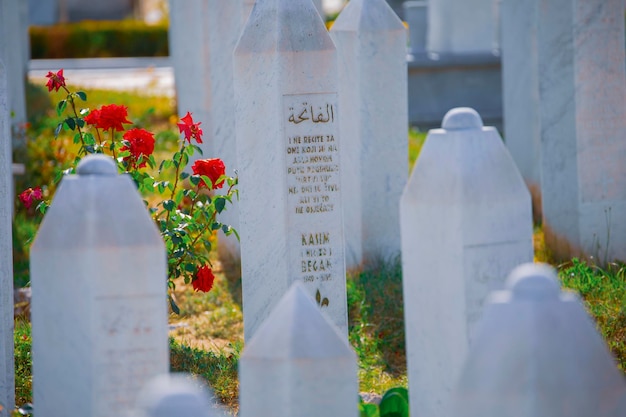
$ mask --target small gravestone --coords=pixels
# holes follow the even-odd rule
[[[537,0],[527,0],[523,1],[507,0],[502,2],[501,12],[502,32],[502,65],[504,136],[506,145],[529,189],[533,202],[534,219],[541,220],[541,143],[538,58],[537,43]]]
[[[427,47],[428,51],[436,53],[468,54],[483,53],[491,53],[499,49],[499,25],[498,0],[467,0],[460,2],[456,0],[428,0],[428,24]]]
[[[165,374],[154,378],[142,389],[138,395],[136,410],[132,417],[176,417],[180,416],[201,417],[220,417],[224,415],[215,407],[213,399],[204,383],[186,374]]]
[[[183,117],[188,111],[192,113],[195,122],[202,122],[203,143],[198,145],[203,151],[203,155],[195,154],[193,159],[208,158],[219,158],[224,161],[228,176],[234,176],[237,168],[235,142],[235,124],[233,90],[233,67],[232,54],[242,28],[241,16],[243,5],[242,0],[170,0],[170,23],[169,40],[177,92],[178,114]],[[218,242],[218,252],[223,260],[239,262],[239,244],[235,235],[226,236],[220,231]],[[239,230],[236,198],[219,216],[218,220]],[[220,192],[225,192],[228,187],[224,187]]]
[[[244,334],[247,341],[294,281],[302,282],[335,324],[348,337],[345,270],[341,198],[341,170],[340,155],[342,143],[339,131],[337,52],[324,24],[310,0],[257,0],[234,53],[234,69],[240,202],[242,284],[243,294]]]
[[[406,28],[385,0],[352,0],[345,7],[333,25],[330,33],[340,57],[339,72],[340,97],[338,106],[342,109],[341,130],[343,140],[342,163],[342,192],[344,212],[348,214],[344,218],[347,269],[351,269],[383,260],[388,261],[400,254],[399,200],[408,177],[408,105],[406,49],[407,38]]]
[[[508,272],[516,266],[533,260],[532,219],[530,196],[521,176],[495,128],[483,126],[481,118],[472,108],[458,108],[447,112],[440,129],[434,129],[429,132],[402,197],[400,208],[402,239],[403,289],[411,415],[437,417],[447,416],[447,405],[475,331],[476,324],[481,315],[483,303],[490,291],[501,287]]]
[[[356,356],[343,334],[321,312],[302,284],[297,281],[287,292],[251,339],[247,342],[239,363],[240,399],[240,417],[306,417],[329,416],[358,417],[358,385]]]
[[[487,304],[475,339],[465,363],[455,395],[453,417],[531,417],[540,416],[563,417],[618,417],[626,415],[626,384],[595,325],[586,312],[579,298],[572,293],[561,292],[556,271],[547,265],[525,264],[515,269],[508,278],[506,290],[492,293]]]
[[[118,174],[113,159],[99,155],[86,157],[77,168],[78,174],[64,177],[40,228],[31,250],[33,362],[33,398],[37,408],[52,416],[82,415],[89,416],[119,416],[134,405],[138,391],[151,378],[169,371],[166,283],[166,251],[159,233],[130,177]]]
[[[626,83],[624,5],[623,0],[538,0],[538,39],[541,111],[541,131],[543,228],[546,244],[556,259],[565,260],[575,256],[595,257],[596,262],[606,263],[617,259],[626,261],[626,140]]]
[[[13,340],[14,321],[13,312],[13,278],[12,255],[12,206],[13,202],[12,195],[12,174],[11,170],[12,152],[10,137],[10,115],[7,105],[7,84],[6,71],[0,56],[0,417],[8,417],[13,408],[15,391],[14,382],[14,363]]]

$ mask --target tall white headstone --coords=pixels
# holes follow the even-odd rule
[[[203,156],[196,154],[194,158],[219,158],[224,161],[228,175],[234,176],[237,169],[235,141],[235,126],[232,54],[242,28],[241,17],[243,5],[242,0],[170,0],[170,20],[169,41],[176,85],[178,109],[179,115],[184,116],[188,111],[192,113],[194,120],[202,122],[203,136],[203,143],[199,145],[203,151]],[[234,235],[226,236],[220,233],[218,244],[218,251],[221,257],[238,262],[239,256],[239,243]],[[239,229],[236,199],[220,216],[220,221]]]
[[[557,259],[569,259],[573,256],[593,256],[600,262],[626,259],[626,140],[626,81],[624,31],[624,0],[539,0],[538,34],[542,141],[542,182],[543,226],[547,245]]]
[[[14,363],[13,340],[14,325],[13,314],[13,277],[12,254],[12,206],[13,202],[12,195],[12,151],[10,137],[10,117],[7,105],[7,80],[6,71],[0,56],[0,417],[8,417],[14,406]]]
[[[195,379],[190,374],[164,374],[154,378],[139,392],[137,401],[136,412],[132,417],[175,417],[182,416],[205,417],[222,417],[223,413],[218,410],[208,388],[201,380]]]
[[[302,282],[311,295],[318,295],[320,306],[347,337],[347,312],[344,251],[340,184],[341,178],[339,120],[337,66],[337,52],[328,32],[310,0],[257,0],[234,54],[234,69],[239,177],[244,334],[247,341],[294,281]]]
[[[503,93],[504,137],[506,145],[517,165],[530,191],[533,202],[534,217],[538,221],[541,217],[541,141],[538,56],[537,33],[537,0],[518,1],[514,0],[503,0],[501,9],[502,35],[502,71]]]
[[[561,292],[556,272],[549,265],[525,264],[515,269],[508,278],[506,290],[491,293],[477,335],[464,366],[455,396],[453,417],[527,417],[542,416],[565,417],[617,417],[626,415],[626,384],[595,325],[586,312],[578,297],[572,293]]]
[[[459,375],[466,353],[474,335],[476,323],[481,316],[483,304],[489,292],[501,286],[508,272],[520,263],[532,261],[533,257],[531,200],[521,176],[495,128],[483,126],[481,118],[472,108],[457,108],[448,112],[442,121],[442,128],[430,130],[402,197],[400,211],[402,242],[403,289],[411,415],[434,417],[447,416],[450,395]]]
[[[407,37],[406,28],[385,0],[352,0],[346,6],[333,25],[330,32],[340,57],[339,68],[341,127],[343,141],[342,162],[342,188],[346,250],[346,264],[349,269],[362,265],[392,258],[400,254],[399,200],[408,177],[408,97],[406,51]]]
[[[345,337],[321,312],[302,284],[297,281],[287,292],[247,344],[241,356],[239,366],[240,394],[240,416],[245,417],[306,417],[329,416],[358,417],[358,372],[356,356]]]
[[[28,42],[27,1],[0,1],[0,57],[3,61],[7,72],[8,81],[8,104],[11,116],[11,132],[18,132],[26,121],[26,107],[25,88],[29,55]]]
[[[498,0],[465,0],[460,2],[456,0],[428,0],[428,23],[427,50],[436,53],[468,54],[475,53],[491,53],[499,49],[499,19]]]
[[[134,405],[138,391],[152,378],[169,371],[166,283],[166,252],[163,242],[130,177],[117,174],[117,168],[110,158],[99,155],[85,158],[78,166],[78,175],[67,176],[63,179],[32,246],[31,257],[33,359],[33,398],[37,408],[50,417],[74,415],[105,416],[120,416]]]
[[[243,17],[244,17],[243,21],[244,25],[247,20],[256,1],[257,0],[243,0],[244,2]],[[315,5],[316,9],[322,18],[325,18],[325,13],[323,8],[323,4],[322,0],[312,0],[314,5]]]

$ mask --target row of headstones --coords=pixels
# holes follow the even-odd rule
[[[464,109],[450,112],[441,129],[431,131],[425,146],[426,155],[418,164],[402,198],[403,248],[421,259],[403,261],[404,300],[411,415],[432,417],[547,415],[556,416],[622,416],[626,411],[626,384],[577,296],[561,292],[556,273],[550,266],[527,263],[512,270],[505,286],[487,295],[486,287],[503,281],[507,271],[493,277],[492,262],[503,268],[513,244],[522,259],[527,242],[477,242],[465,234],[511,217],[506,204],[497,205],[498,196],[483,192],[476,175],[464,171],[472,157],[482,160],[487,174],[500,174],[524,187],[494,128],[482,128],[475,113]],[[167,269],[163,243],[129,176],[118,175],[112,159],[101,155],[84,158],[75,175],[64,177],[31,249],[33,370],[34,411],[51,416],[80,415],[117,416],[134,409],[134,416],[163,417],[183,414],[217,416],[221,413],[196,382],[163,376],[168,372],[167,306],[163,281]],[[273,294],[277,302],[253,335],[248,338],[239,365],[241,417],[357,416],[358,381],[357,360],[345,334],[317,304],[299,281],[286,292]],[[457,227],[444,230],[439,239],[422,233],[423,226],[431,221],[423,213],[450,201],[433,200],[433,195],[416,198],[415,191],[427,192],[420,178],[426,173],[447,178],[453,194],[468,196],[467,215],[459,212],[453,222]],[[452,248],[428,264],[415,245],[436,240],[447,241]],[[459,160],[462,167],[450,175],[441,166],[442,153],[462,155],[479,147],[485,142],[481,152]],[[530,200],[527,192],[522,194],[527,207],[523,215],[530,224]]]

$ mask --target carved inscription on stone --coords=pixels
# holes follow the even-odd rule
[[[337,108],[337,94],[303,94],[283,96],[286,170],[286,185],[288,220],[288,248],[291,280],[300,280],[306,285],[321,307],[332,310],[334,305],[341,305],[338,299],[333,305],[336,297],[345,297],[344,284],[339,285],[345,278],[345,267],[343,251],[342,212],[340,205],[340,171]]]

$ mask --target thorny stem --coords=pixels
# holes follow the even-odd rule
[[[174,200],[176,190],[179,179],[180,166],[182,162],[183,154],[183,152],[185,148],[185,143],[184,139],[183,139],[179,153],[179,159],[177,164],[176,165],[175,180],[170,198],[170,200]],[[170,215],[170,211],[168,209],[166,217],[166,225],[169,226]]]
[[[82,149],[84,150],[85,148],[85,144],[82,130],[78,122],[79,117],[76,108],[73,97],[73,95],[70,91],[66,86],[62,86],[62,87],[68,94],[68,98],[70,102],[73,113],[76,120],[76,126],[80,137]]]

